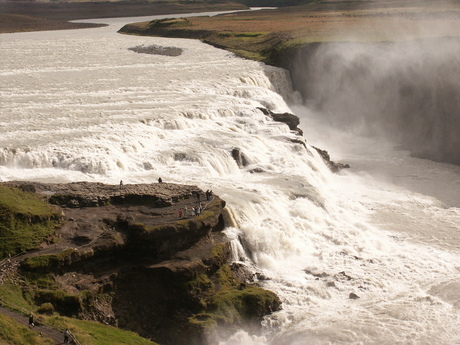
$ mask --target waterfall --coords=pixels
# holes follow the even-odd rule
[[[331,125],[358,135],[386,137],[408,149],[416,156],[460,165],[460,140],[457,132],[460,127],[460,61],[458,57],[460,53],[460,40],[456,38],[431,38],[402,42],[360,43],[347,42],[316,44],[306,47],[298,53],[292,64],[292,72],[296,89],[303,95],[306,106],[320,112]]]
[[[222,335],[221,344],[258,345],[397,343],[425,343],[450,344],[460,340],[458,303],[459,265],[459,208],[449,208],[433,197],[416,193],[374,176],[349,171],[332,174],[316,151],[308,135],[303,141],[284,124],[273,121],[261,108],[277,112],[291,112],[300,101],[299,94],[293,91],[286,71],[236,57],[231,53],[191,40],[117,35],[113,26],[95,29],[1,35],[0,48],[10,56],[0,67],[2,110],[0,117],[0,178],[58,182],[88,180],[109,183],[150,183],[162,177],[163,181],[198,185],[204,190],[211,189],[227,202],[227,234],[233,240],[234,260],[248,264],[266,278],[257,284],[278,294],[283,302],[283,309],[265,318],[260,334],[241,330],[229,338]],[[175,47],[183,52],[178,56],[138,54],[128,49],[143,45]],[[232,155],[235,149],[244,157],[244,164],[239,164]],[[309,131],[320,139],[324,132],[311,126]]]

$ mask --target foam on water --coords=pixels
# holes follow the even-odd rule
[[[5,180],[21,179],[52,182],[86,180],[116,183],[122,178],[125,183],[154,182],[161,176],[164,181],[195,184],[205,190],[210,188],[228,202],[228,236],[233,239],[234,259],[256,270],[269,279],[258,282],[264,287],[277,293],[283,301],[283,309],[266,318],[262,332],[255,335],[243,330],[220,342],[227,345],[294,344],[422,344],[426,343],[453,344],[460,341],[460,297],[458,291],[460,277],[459,208],[448,208],[438,199],[395,186],[390,180],[352,172],[332,175],[315,150],[292,139],[299,139],[283,124],[274,122],[257,108],[264,107],[276,112],[292,111],[280,95],[296,100],[285,71],[240,58],[197,41],[118,35],[113,27],[67,31],[1,35],[1,52],[0,179]],[[179,47],[184,53],[175,57],[134,53],[127,48],[152,45]],[[230,153],[236,148],[244,155],[247,165],[240,167]],[[350,292],[358,295],[360,299],[349,299]],[[250,173],[256,168],[262,173]]]

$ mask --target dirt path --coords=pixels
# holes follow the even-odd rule
[[[38,324],[34,327],[30,329],[52,340],[54,344],[63,344],[63,340],[64,338],[63,333],[57,331],[51,328]],[[28,327],[28,317],[22,315],[18,313],[3,307],[0,307],[0,313],[8,316],[16,320],[18,323]],[[74,344],[72,341],[70,344]]]

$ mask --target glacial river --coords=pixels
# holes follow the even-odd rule
[[[243,330],[221,340],[220,345],[413,344],[460,344],[460,170],[458,166],[413,158],[390,143],[359,137],[330,128],[317,114],[301,106],[284,70],[243,59],[195,40],[128,36],[115,33],[125,23],[148,20],[142,17],[97,21],[109,23],[107,27],[75,30],[6,34],[0,36],[0,180],[27,180],[51,182],[94,181],[117,184],[122,178],[125,184],[155,182],[160,176],[164,181],[198,185],[204,190],[211,189],[226,201],[230,216],[227,233],[234,240],[235,258],[269,278],[260,282],[262,286],[277,293],[283,301],[283,309],[266,318],[260,333]],[[274,122],[257,108],[265,108],[275,112],[294,112],[301,117],[306,146],[283,124]],[[311,145],[327,149],[333,159],[352,164],[352,168],[337,174],[331,173]],[[182,55],[171,56],[136,53],[128,48],[152,45],[181,48]],[[244,154],[248,165],[239,167],[230,153],[236,147]],[[360,298],[351,300],[351,292]]]

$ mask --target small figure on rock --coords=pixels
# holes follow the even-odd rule
[[[181,207],[178,212],[179,214],[179,218],[182,218],[183,216],[183,211]]]
[[[163,182],[161,177],[158,178],[158,183],[162,183]]]
[[[202,212],[203,208],[201,204],[202,203],[198,203],[193,209],[195,213],[196,216],[200,215]]]
[[[34,316],[32,312],[29,315],[29,328],[33,328],[35,326],[34,321]]]
[[[124,181],[120,180],[120,190],[123,189],[123,182]]]
[[[64,343],[69,343],[70,332],[67,328],[64,333]]]

